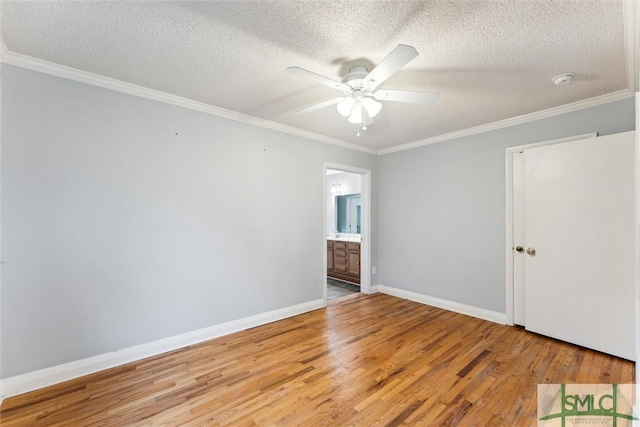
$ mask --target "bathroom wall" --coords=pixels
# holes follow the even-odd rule
[[[341,195],[356,194],[361,192],[361,175],[353,173],[343,172],[337,174],[327,175],[326,184],[327,182],[327,236],[332,236],[335,232],[337,228],[336,219],[335,195]],[[332,185],[340,182],[342,191],[338,194],[331,192]]]

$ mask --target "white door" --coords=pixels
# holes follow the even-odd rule
[[[524,185],[525,249],[528,253],[514,255],[524,257],[525,297],[525,326],[528,330],[628,359],[634,359],[634,138],[633,132],[619,134],[525,150],[524,156]]]

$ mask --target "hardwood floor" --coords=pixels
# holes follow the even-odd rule
[[[367,295],[358,294],[331,304],[326,308],[245,331],[12,398],[3,402],[0,420],[1,426],[147,426],[207,425],[366,426],[458,425],[463,426],[536,426],[536,383],[633,383],[634,363],[533,334],[519,328],[504,326],[381,294]]]

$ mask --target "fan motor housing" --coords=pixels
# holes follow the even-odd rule
[[[366,67],[362,66],[357,66],[350,69],[349,73],[347,74],[343,80],[343,83],[348,84],[351,88],[361,87],[363,79],[367,76],[369,72]]]

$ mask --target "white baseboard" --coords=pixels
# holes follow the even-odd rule
[[[43,369],[0,380],[0,403],[7,398],[86,375],[117,366],[157,355],[250,328],[262,325],[321,308],[326,306],[324,298],[304,303],[216,325],[147,343]]]
[[[380,292],[380,286],[382,285],[377,284],[376,285],[372,285],[370,288],[370,292],[371,294]]]
[[[405,299],[463,314],[501,324],[506,324],[506,314],[447,300],[420,294],[392,287],[381,285],[375,285],[378,292]]]

